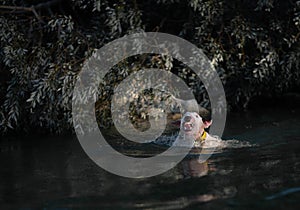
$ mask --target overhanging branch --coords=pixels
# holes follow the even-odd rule
[[[39,21],[43,22],[41,18],[37,13],[36,11],[42,9],[48,8],[61,2],[63,0],[52,0],[50,1],[49,1],[30,6],[31,7],[16,6],[0,5],[0,12],[4,10],[10,10],[11,13],[23,11],[24,12],[32,12],[36,17]]]

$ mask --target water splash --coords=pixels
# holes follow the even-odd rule
[[[211,136],[216,139],[212,140],[205,140],[205,143],[203,144],[199,142],[198,141],[194,143],[194,148],[206,148],[204,149],[216,148],[216,152],[219,152],[220,150],[229,149],[245,148],[257,146],[257,144],[251,144],[250,142],[242,140],[231,139],[227,140],[222,140],[220,137],[216,136]],[[168,147],[172,146],[179,134],[179,132],[174,132],[176,133],[172,133],[169,135],[163,135],[158,138],[154,141],[154,145],[155,144]]]

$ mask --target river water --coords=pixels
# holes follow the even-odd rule
[[[274,108],[270,109],[266,108],[257,111],[251,111],[240,113],[233,113],[228,116],[223,137],[226,140],[238,140],[237,145],[228,147],[213,155],[205,162],[200,162],[193,156],[188,157],[171,170],[156,177],[140,179],[130,179],[117,176],[103,170],[90,160],[81,147],[76,137],[67,136],[63,137],[42,137],[6,138],[1,140],[0,164],[0,199],[1,209],[18,209],[22,210],[39,209],[65,209],[147,209],[151,210],[182,209],[299,209],[300,203],[300,109],[296,108],[286,109]]]

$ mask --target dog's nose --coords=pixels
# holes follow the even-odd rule
[[[184,122],[190,122],[192,118],[191,116],[185,116],[184,118]]]

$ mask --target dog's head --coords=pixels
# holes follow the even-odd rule
[[[212,123],[212,121],[204,121],[200,115],[198,113],[194,112],[186,112],[183,116],[181,120],[180,127],[180,132],[181,132],[185,135],[191,136],[195,139],[198,139],[205,128],[208,128]]]

